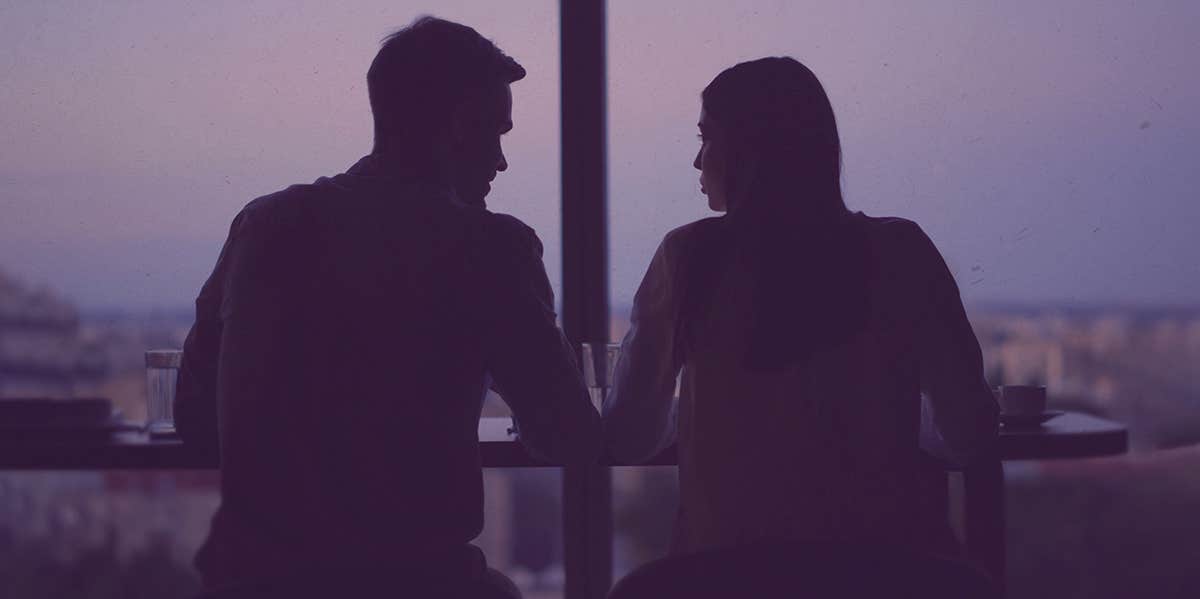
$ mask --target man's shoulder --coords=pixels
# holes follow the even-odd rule
[[[310,183],[293,184],[274,192],[257,197],[245,204],[236,217],[233,228],[242,230],[253,229],[257,234],[292,233],[334,228],[344,225],[348,214],[362,211],[370,202],[354,200],[364,200],[380,193],[370,187],[349,185],[343,174],[331,177],[322,177]]]
[[[508,214],[494,212],[485,209],[479,211],[474,215],[482,227],[486,239],[492,250],[499,251],[518,251],[523,252],[534,249],[540,257],[542,251],[542,244],[534,229],[516,217]]]
[[[337,193],[333,180],[326,178],[322,178],[312,183],[300,184],[294,184],[278,191],[257,197],[246,204],[240,212],[255,219],[270,220],[280,218],[285,218],[300,211],[314,200],[333,195]]]
[[[504,234],[519,236],[536,236],[534,229],[518,218],[510,214],[494,212],[485,209],[480,211],[480,217],[489,228]]]

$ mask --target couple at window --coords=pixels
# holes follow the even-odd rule
[[[236,216],[213,273],[199,293],[179,380],[176,423],[186,443],[220,448],[223,500],[196,562],[211,597],[338,596],[519,596],[471,542],[482,531],[483,497],[477,430],[484,394],[494,388],[511,407],[521,440],[532,454],[565,465],[644,460],[677,439],[681,498],[671,555],[636,572],[613,591],[624,596],[668,596],[655,589],[684,587],[684,571],[725,568],[744,585],[790,582],[797,597],[831,559],[871,577],[870,550],[952,560],[958,553],[936,485],[924,485],[929,454],[960,463],[985,450],[996,434],[997,408],[982,373],[980,349],[964,313],[954,279],[930,239],[911,221],[848,211],[840,191],[840,145],[833,109],[815,74],[793,58],[769,58],[738,64],[717,75],[700,96],[700,148],[693,162],[714,217],[676,228],[662,241],[635,296],[629,331],[601,417],[588,400],[572,347],[558,328],[538,235],[521,221],[485,207],[491,180],[508,169],[500,138],[513,127],[511,86],[525,76],[523,67],[470,27],[426,16],[387,38],[366,73],[375,128],[374,149],[345,172],[254,199]],[[673,399],[679,373],[683,381],[676,415]]]

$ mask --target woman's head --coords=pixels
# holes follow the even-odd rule
[[[715,219],[693,246],[685,276],[684,314],[677,332],[686,346],[704,341],[694,338],[692,325],[720,308],[712,305],[721,262],[749,273],[753,312],[747,331],[748,346],[742,365],[754,371],[776,371],[799,364],[851,337],[864,326],[868,313],[867,278],[872,267],[859,219],[849,218],[840,190],[840,144],[831,104],[816,76],[797,60],[786,58],[768,58],[742,63],[723,71],[704,89],[700,122],[702,146],[693,166],[701,171],[702,188],[714,210],[729,212],[729,218]]]
[[[720,73],[703,91],[700,123],[702,144],[693,165],[701,172],[702,191],[708,196],[711,209],[735,213],[752,205],[766,212],[790,211],[808,215],[834,214],[846,211],[840,192],[841,152],[835,117],[827,95],[815,75],[801,63],[789,57],[770,57],[738,64]]]

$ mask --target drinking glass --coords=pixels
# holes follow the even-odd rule
[[[611,384],[615,366],[620,354],[620,343],[581,343],[584,379],[592,402],[597,411],[601,410],[602,404],[607,391]]]
[[[153,436],[167,436],[175,434],[173,407],[176,391],[177,379],[183,352],[179,350],[150,350],[145,352],[145,361],[147,372],[147,411],[146,430]]]

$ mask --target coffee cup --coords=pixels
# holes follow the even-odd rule
[[[1046,410],[1047,395],[1045,386],[1022,385],[1005,385],[1000,387],[999,401],[1003,413],[1017,415],[1033,415],[1042,413]]]

